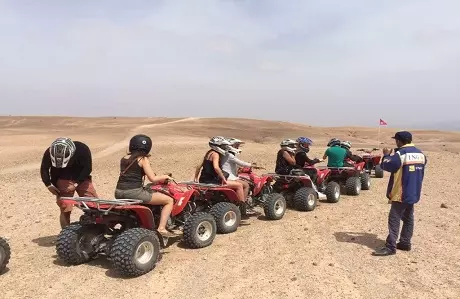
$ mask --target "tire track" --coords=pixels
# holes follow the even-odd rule
[[[190,118],[185,118],[177,120],[162,123],[146,124],[138,126],[130,130],[126,138],[120,141],[115,143],[101,151],[98,152],[93,155],[93,159],[99,159],[105,157],[118,151],[126,147],[129,141],[133,134],[142,129],[144,129],[171,124],[200,119],[195,117],[188,117]],[[28,164],[24,164],[19,166],[11,167],[0,170],[0,175],[19,173],[21,172],[35,170],[39,169],[41,164],[39,163],[32,163]]]

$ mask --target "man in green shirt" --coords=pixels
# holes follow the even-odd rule
[[[332,138],[327,145],[329,148],[326,150],[324,154],[323,159],[328,159],[328,163],[327,166],[330,167],[344,167],[344,161],[347,156],[347,152],[346,149],[345,149],[340,146],[340,142],[341,141],[336,138]]]

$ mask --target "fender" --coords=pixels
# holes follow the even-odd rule
[[[181,213],[191,199],[195,196],[199,194],[197,190],[193,189],[190,189],[183,193],[175,193],[173,197],[174,199],[174,205],[171,214],[172,216],[176,216]]]
[[[137,205],[129,205],[127,206],[122,206],[116,207],[113,209],[120,210],[129,210],[134,211],[139,219],[140,223],[140,227],[148,229],[153,230],[155,229],[153,215],[151,209],[145,206]]]

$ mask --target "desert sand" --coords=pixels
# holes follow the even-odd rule
[[[355,148],[376,146],[376,128],[324,128],[281,122],[240,119],[98,118],[32,117],[0,117],[0,235],[8,238],[13,254],[7,269],[0,277],[0,298],[210,298],[460,298],[460,180],[460,134],[456,132],[413,131],[414,143],[424,150],[428,160],[422,198],[415,211],[415,229],[412,252],[398,251],[396,255],[387,257],[373,257],[372,251],[383,244],[387,234],[387,218],[389,207],[385,195],[389,174],[382,179],[373,178],[371,189],[356,197],[343,195],[337,204],[320,203],[313,212],[288,211],[281,221],[266,221],[255,216],[245,220],[235,233],[217,236],[212,246],[197,250],[188,249],[175,242],[163,251],[162,259],[153,271],[139,278],[125,279],[114,273],[104,258],[80,266],[67,266],[57,259],[54,242],[60,230],[58,219],[59,211],[54,199],[41,182],[39,166],[43,152],[56,137],[64,135],[89,144],[93,154],[93,180],[100,197],[112,198],[119,171],[119,159],[126,151],[129,138],[136,133],[146,133],[153,138],[152,165],[157,173],[171,173],[179,180],[192,180],[194,168],[206,150],[208,138],[215,135],[236,137],[246,141],[241,158],[247,161],[256,162],[272,173],[280,139],[306,135],[313,139],[312,157],[323,155],[327,140],[333,137],[350,140]],[[397,129],[383,128],[380,137],[383,146],[394,146],[391,136]],[[81,211],[75,208],[71,221],[77,221]]]

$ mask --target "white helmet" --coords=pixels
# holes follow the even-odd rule
[[[238,147],[242,144],[244,144],[244,142],[243,141],[236,138],[227,138],[227,142],[228,141],[230,145],[229,146],[229,152],[235,155],[239,154],[243,151]],[[234,145],[237,145],[237,147],[234,147]]]
[[[74,156],[76,150],[76,146],[70,138],[64,137],[60,137],[55,140],[51,145],[49,149],[52,165],[53,167],[60,168],[65,168],[68,164],[69,160]]]
[[[352,146],[351,143],[352,142],[346,141],[341,141],[340,144],[341,147],[349,150]]]
[[[288,139],[284,139],[280,144],[281,148],[286,150],[292,153],[293,153],[297,150],[296,149],[298,142],[294,141],[296,140]]]
[[[210,139],[209,144],[210,148],[214,150],[220,154],[224,155],[226,153],[228,149],[230,144],[227,140],[227,139],[221,136],[215,136]]]

